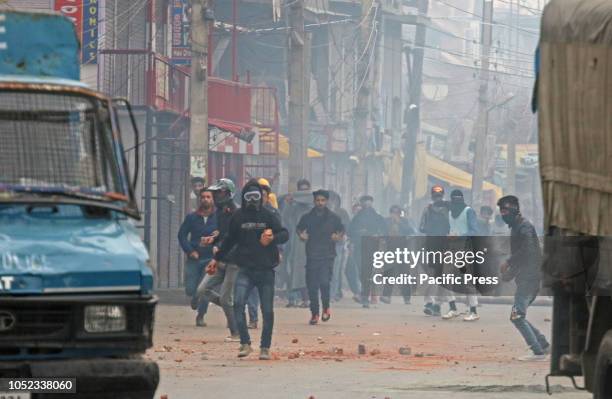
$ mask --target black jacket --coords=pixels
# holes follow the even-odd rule
[[[331,239],[332,233],[344,233],[344,227],[339,216],[332,211],[326,208],[320,213],[314,208],[301,217],[296,228],[297,232],[307,231],[309,237],[306,243],[306,253],[307,259],[311,260],[334,259],[336,255],[336,242]]]
[[[242,208],[236,211],[231,219],[228,233],[222,243],[219,252],[213,257],[217,260],[223,261],[230,251],[236,245],[235,261],[239,267],[243,268],[260,269],[270,269],[276,267],[279,262],[279,253],[277,245],[285,243],[288,239],[288,232],[280,223],[279,219],[271,212],[263,207],[257,211],[249,210]],[[260,244],[260,238],[263,231],[268,228],[272,229],[274,236],[273,242],[269,245],[265,247]]]
[[[428,205],[423,212],[419,228],[420,232],[428,236],[446,236],[450,233],[449,210],[449,202],[441,200]]]
[[[527,295],[536,294],[539,288],[541,277],[541,265],[542,257],[540,245],[535,228],[528,220],[521,218],[511,229],[510,248],[511,246],[511,255],[507,262],[510,266],[512,271],[515,276],[515,281],[517,285],[517,293]]]
[[[361,237],[368,236],[382,236],[387,234],[387,225],[385,219],[372,208],[370,206],[359,211],[354,217],[349,225],[348,232],[349,237],[355,245],[359,245]]]

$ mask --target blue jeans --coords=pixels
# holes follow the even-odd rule
[[[184,274],[184,280],[185,292],[187,296],[192,297],[196,294],[197,289],[205,274],[204,269],[210,260],[210,259],[197,259],[188,258],[188,259],[185,265]],[[209,301],[203,297],[200,297],[197,308],[198,315],[202,316],[206,314],[208,309]]]
[[[549,345],[544,335],[527,320],[526,317],[527,309],[535,299],[537,295],[523,295],[515,294],[514,303],[510,319],[511,321],[523,337],[528,346],[529,346],[535,355],[540,355],[544,354],[544,351]]]
[[[275,272],[271,269],[257,270],[241,268],[236,279],[234,306],[234,311],[237,327],[239,331],[241,344],[251,344],[250,336],[248,331],[245,312],[245,307],[252,289],[256,287],[260,298],[263,323],[260,346],[262,348],[270,348],[274,321],[273,302],[274,298],[275,276]]]
[[[258,309],[260,305],[258,290],[252,290],[247,300],[247,305],[249,320],[251,322],[258,322]]]

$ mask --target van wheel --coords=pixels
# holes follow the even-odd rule
[[[595,366],[593,398],[596,399],[612,399],[612,330],[610,330],[604,336],[600,345]]]

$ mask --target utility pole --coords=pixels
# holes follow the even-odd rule
[[[209,0],[192,0],[192,9],[190,14],[191,46],[191,52],[192,56],[191,65],[190,90],[190,144],[189,148],[191,164],[190,168],[191,176],[207,178],[208,164],[209,135],[208,130],[208,72],[207,68],[208,62],[208,25],[210,20],[208,6]]]
[[[475,143],[475,149],[472,179],[472,205],[477,206],[482,205],[482,188],[486,166],[486,150],[488,118],[489,113],[488,98],[489,66],[489,60],[492,37],[493,0],[484,0],[483,5],[483,13],[481,27],[481,43],[482,47],[480,81],[478,109],[478,118],[476,126]]]
[[[371,104],[372,77],[371,70],[371,62],[374,55],[376,44],[376,25],[375,15],[378,7],[374,0],[361,0],[361,37],[359,49],[357,53],[357,64],[356,69],[357,83],[356,91],[357,98],[354,113],[354,149],[357,164],[353,172],[352,196],[366,193],[367,186],[366,161],[366,157],[368,141],[368,122],[370,118]]]
[[[415,163],[417,139],[420,129],[420,118],[422,83],[423,81],[424,47],[426,43],[426,36],[427,28],[425,24],[417,24],[415,34],[415,44],[414,48],[406,50],[405,54],[409,72],[409,84],[408,103],[405,114],[407,126],[404,138],[404,156],[402,178],[402,188],[401,199],[408,203],[413,192],[415,169]],[[418,0],[418,14],[425,17],[428,12],[429,4],[429,0]]]
[[[288,134],[289,140],[289,192],[297,190],[297,181],[306,176],[307,152],[307,126],[309,105],[309,90],[306,90],[306,79],[310,80],[310,63],[307,59],[306,47],[308,43],[304,28],[304,6],[303,1],[285,0],[290,2],[289,11],[288,63],[288,86],[289,130]]]

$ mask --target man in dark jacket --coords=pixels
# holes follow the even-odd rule
[[[450,228],[449,209],[450,203],[444,200],[444,196],[445,192],[443,187],[439,185],[434,185],[431,190],[431,202],[423,211],[419,227],[419,231],[427,237],[425,241],[425,246],[427,250],[445,250],[445,243],[443,237],[449,236]],[[440,302],[444,302],[444,298],[437,298],[439,291],[438,287],[427,285],[424,297],[425,303],[423,312],[429,316],[441,316],[441,311]],[[426,266],[424,272],[428,274],[441,275],[441,269],[437,266]]]
[[[542,256],[538,238],[534,227],[531,222],[524,218],[520,212],[519,201],[517,197],[510,195],[499,199],[498,204],[502,218],[511,229],[511,236],[510,240],[511,254],[507,261],[501,266],[502,280],[509,281],[514,279],[517,287],[510,319],[523,337],[533,353],[518,359],[524,361],[545,361],[550,346],[544,335],[526,319],[527,309],[535,299],[539,291],[541,278],[540,271]]]
[[[251,343],[245,316],[245,308],[248,297],[253,288],[257,288],[261,303],[263,323],[260,348],[260,360],[269,360],[274,318],[273,305],[275,281],[275,273],[274,268],[279,264],[279,254],[278,245],[285,243],[288,239],[288,232],[280,223],[277,217],[263,207],[262,198],[262,189],[256,180],[250,180],[244,187],[242,191],[242,208],[236,211],[230,221],[229,231],[220,248],[207,268],[207,272],[214,273],[217,267],[217,261],[224,261],[235,246],[235,260],[239,268],[234,295],[234,312],[240,336],[241,345],[238,357],[246,357],[252,352]]]
[[[196,291],[199,284],[204,275],[203,271],[205,265],[213,256],[212,250],[214,242],[219,234],[216,214],[214,212],[214,204],[213,195],[211,191],[205,188],[200,193],[200,204],[197,210],[187,215],[180,227],[178,234],[179,243],[183,251],[188,257],[185,267],[184,278],[186,295],[191,297],[191,305],[192,309],[197,310],[196,325],[200,327],[206,326],[204,319],[208,306],[208,301],[204,298],[198,298]]]
[[[387,226],[388,243],[391,248],[401,248],[408,242],[405,237],[415,236],[416,232],[409,220],[403,216],[403,209],[398,205],[391,205],[389,212],[389,216],[386,220]],[[387,265],[391,267],[385,268],[384,276],[397,276],[410,273],[410,268],[404,264],[400,265]],[[384,303],[390,304],[394,285],[390,284],[386,284],[383,288],[383,292],[380,300]],[[410,285],[406,284],[401,286],[401,291],[405,304],[409,304],[411,299],[411,289]]]
[[[354,246],[355,261],[360,268],[361,272],[361,303],[364,308],[369,308],[372,291],[372,270],[371,265],[366,262],[362,262],[363,237],[384,236],[387,230],[387,226],[385,220],[373,207],[373,197],[369,195],[362,195],[359,200],[361,209],[355,216],[349,225],[348,232],[349,237]]]
[[[310,324],[315,325],[319,320],[319,292],[320,292],[323,309],[321,320],[325,322],[330,319],[330,285],[332,276],[334,260],[336,256],[336,243],[343,238],[344,228],[338,215],[326,207],[329,196],[329,192],[325,190],[318,190],[313,193],[314,201],[314,208],[306,214],[301,217],[296,228],[297,233],[301,240],[306,242],[306,282],[309,294],[311,315]]]
[[[226,342],[239,342],[239,336],[234,315],[233,304],[234,287],[238,272],[238,268],[231,254],[226,257],[226,262],[219,262],[217,267],[215,273],[206,275],[198,287],[197,295],[204,298],[210,302],[214,303],[222,308],[227,320],[227,325],[230,332],[230,336],[226,338]],[[235,193],[235,185],[230,179],[222,178],[208,189],[213,192],[216,208],[216,213],[219,231],[219,235],[213,249],[213,253],[217,252],[228,233],[231,218],[236,211],[237,207],[233,200]]]

